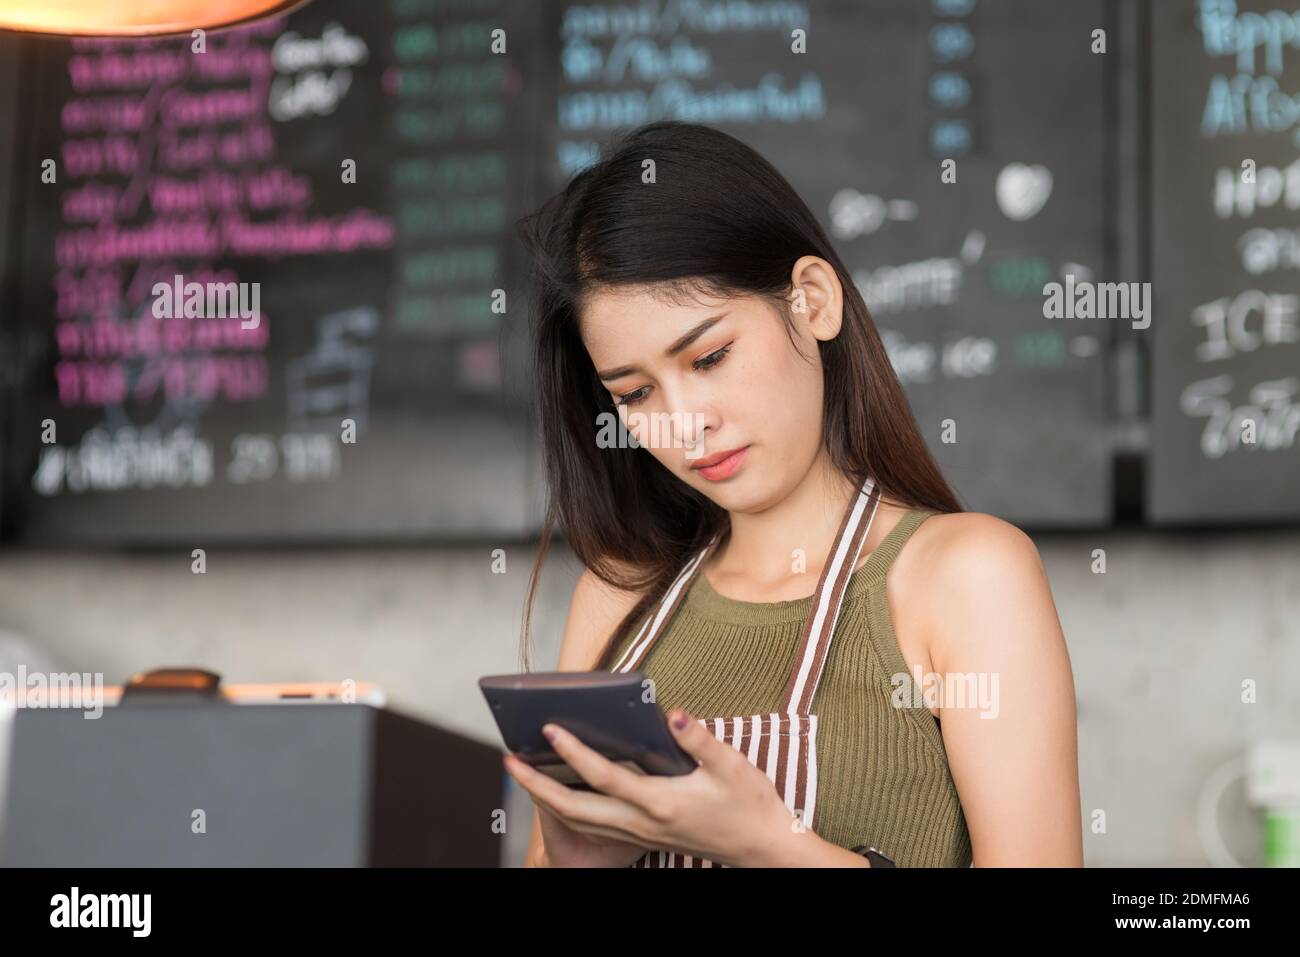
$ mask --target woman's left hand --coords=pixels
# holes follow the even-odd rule
[[[787,807],[770,779],[734,748],[718,739],[685,711],[676,708],[669,716],[669,726],[680,746],[699,762],[699,768],[685,775],[643,775],[612,762],[557,725],[548,725],[542,730],[553,730],[552,747],[596,792],[571,789],[511,756],[507,762],[507,769],[533,799],[578,832],[639,845],[651,850],[676,851],[731,866],[768,866],[768,851],[786,843],[781,839],[804,828]]]

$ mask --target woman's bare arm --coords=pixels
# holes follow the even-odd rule
[[[931,662],[946,686],[977,692],[965,701],[943,700],[940,717],[944,745],[971,836],[974,866],[1081,866],[1083,858],[1074,683],[1066,644],[1042,561],[1031,539],[1016,527],[988,514],[961,513],[931,518],[934,528],[926,549],[924,614]]]
[[[602,581],[588,569],[582,573],[575,588],[570,605],[556,671],[585,671],[594,669],[597,656],[613,630],[639,599],[640,594],[616,589]],[[534,808],[530,838],[524,862],[525,867],[547,867],[538,811]]]

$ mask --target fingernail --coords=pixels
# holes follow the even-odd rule
[[[677,712],[672,719],[673,726],[678,730],[684,730],[688,724],[688,716],[683,712]]]
[[[554,742],[556,735],[555,729],[549,725],[543,727],[542,732],[548,742]]]

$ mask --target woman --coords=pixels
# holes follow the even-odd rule
[[[527,669],[528,620],[542,562],[556,524],[585,568],[572,598],[558,669],[644,671],[680,743],[701,765],[687,776],[650,778],[610,762],[558,727],[546,727],[556,750],[595,790],[569,789],[508,755],[505,766],[538,805],[526,863],[535,866],[852,866],[1081,865],[1082,858],[1073,685],[1069,659],[1044,570],[1030,538],[996,517],[963,512],[928,451],[863,301],[819,224],[782,175],[740,140],[704,126],[661,121],[639,128],[521,224],[534,261],[536,370],[550,503],[524,615],[523,666]]]

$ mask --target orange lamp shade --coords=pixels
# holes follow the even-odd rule
[[[32,33],[71,36],[151,36],[184,33],[197,29],[213,29],[241,24],[286,12],[303,4],[308,0],[0,0],[0,29]]]

